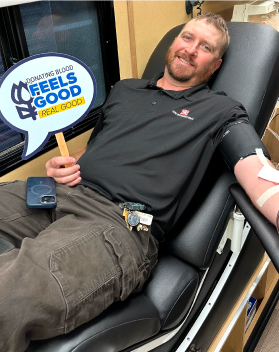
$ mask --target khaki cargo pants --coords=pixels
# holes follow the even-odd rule
[[[58,204],[55,210],[39,209],[27,209],[26,204],[26,183],[21,181],[0,184],[0,236],[14,244],[17,248],[0,255],[0,351],[11,352],[25,351],[31,339],[44,339],[70,332],[78,326],[94,318],[115,301],[125,299],[132,291],[140,289],[157,262],[157,241],[147,232],[129,231],[122,216],[122,211],[118,206],[91,190],[82,186],[70,187],[57,184],[56,188]]]

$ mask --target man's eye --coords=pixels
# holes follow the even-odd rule
[[[184,37],[183,38],[187,40],[190,40],[191,39],[189,35],[184,35]]]
[[[209,46],[205,45],[203,46],[206,51],[210,51],[211,50]]]

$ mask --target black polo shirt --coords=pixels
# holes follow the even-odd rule
[[[195,192],[205,172],[214,151],[221,139],[226,125],[230,122],[240,118],[248,118],[242,105],[226,96],[224,92],[212,92],[205,83],[182,91],[167,91],[155,86],[162,73],[150,80],[131,79],[119,81],[112,90],[102,110],[103,117],[99,121],[91,136],[86,153],[79,160],[81,170],[82,184],[93,189],[114,202],[121,201],[139,202],[147,205],[147,211],[152,214],[159,224],[166,230],[172,227],[188,204]]]

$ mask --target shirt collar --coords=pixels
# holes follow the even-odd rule
[[[165,90],[160,87],[157,86],[157,81],[163,76],[163,72],[157,74],[148,81],[146,80],[142,86],[139,88],[149,88],[163,91],[174,99],[179,99],[183,97],[187,100],[192,101],[193,101],[203,96],[208,89],[209,89],[207,83],[202,83],[194,87],[179,91],[169,90]]]

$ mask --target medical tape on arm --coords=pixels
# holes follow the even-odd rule
[[[257,203],[261,208],[265,202],[272,196],[279,192],[279,185],[272,187],[267,190],[258,198]]]
[[[260,160],[263,165],[263,167],[258,174],[258,177],[267,180],[271,182],[279,183],[279,171],[278,171],[270,166],[265,157],[261,148],[256,148],[256,153]],[[261,208],[267,200],[272,196],[279,192],[279,185],[275,185],[277,186],[272,187],[267,190],[258,198],[257,203]]]

